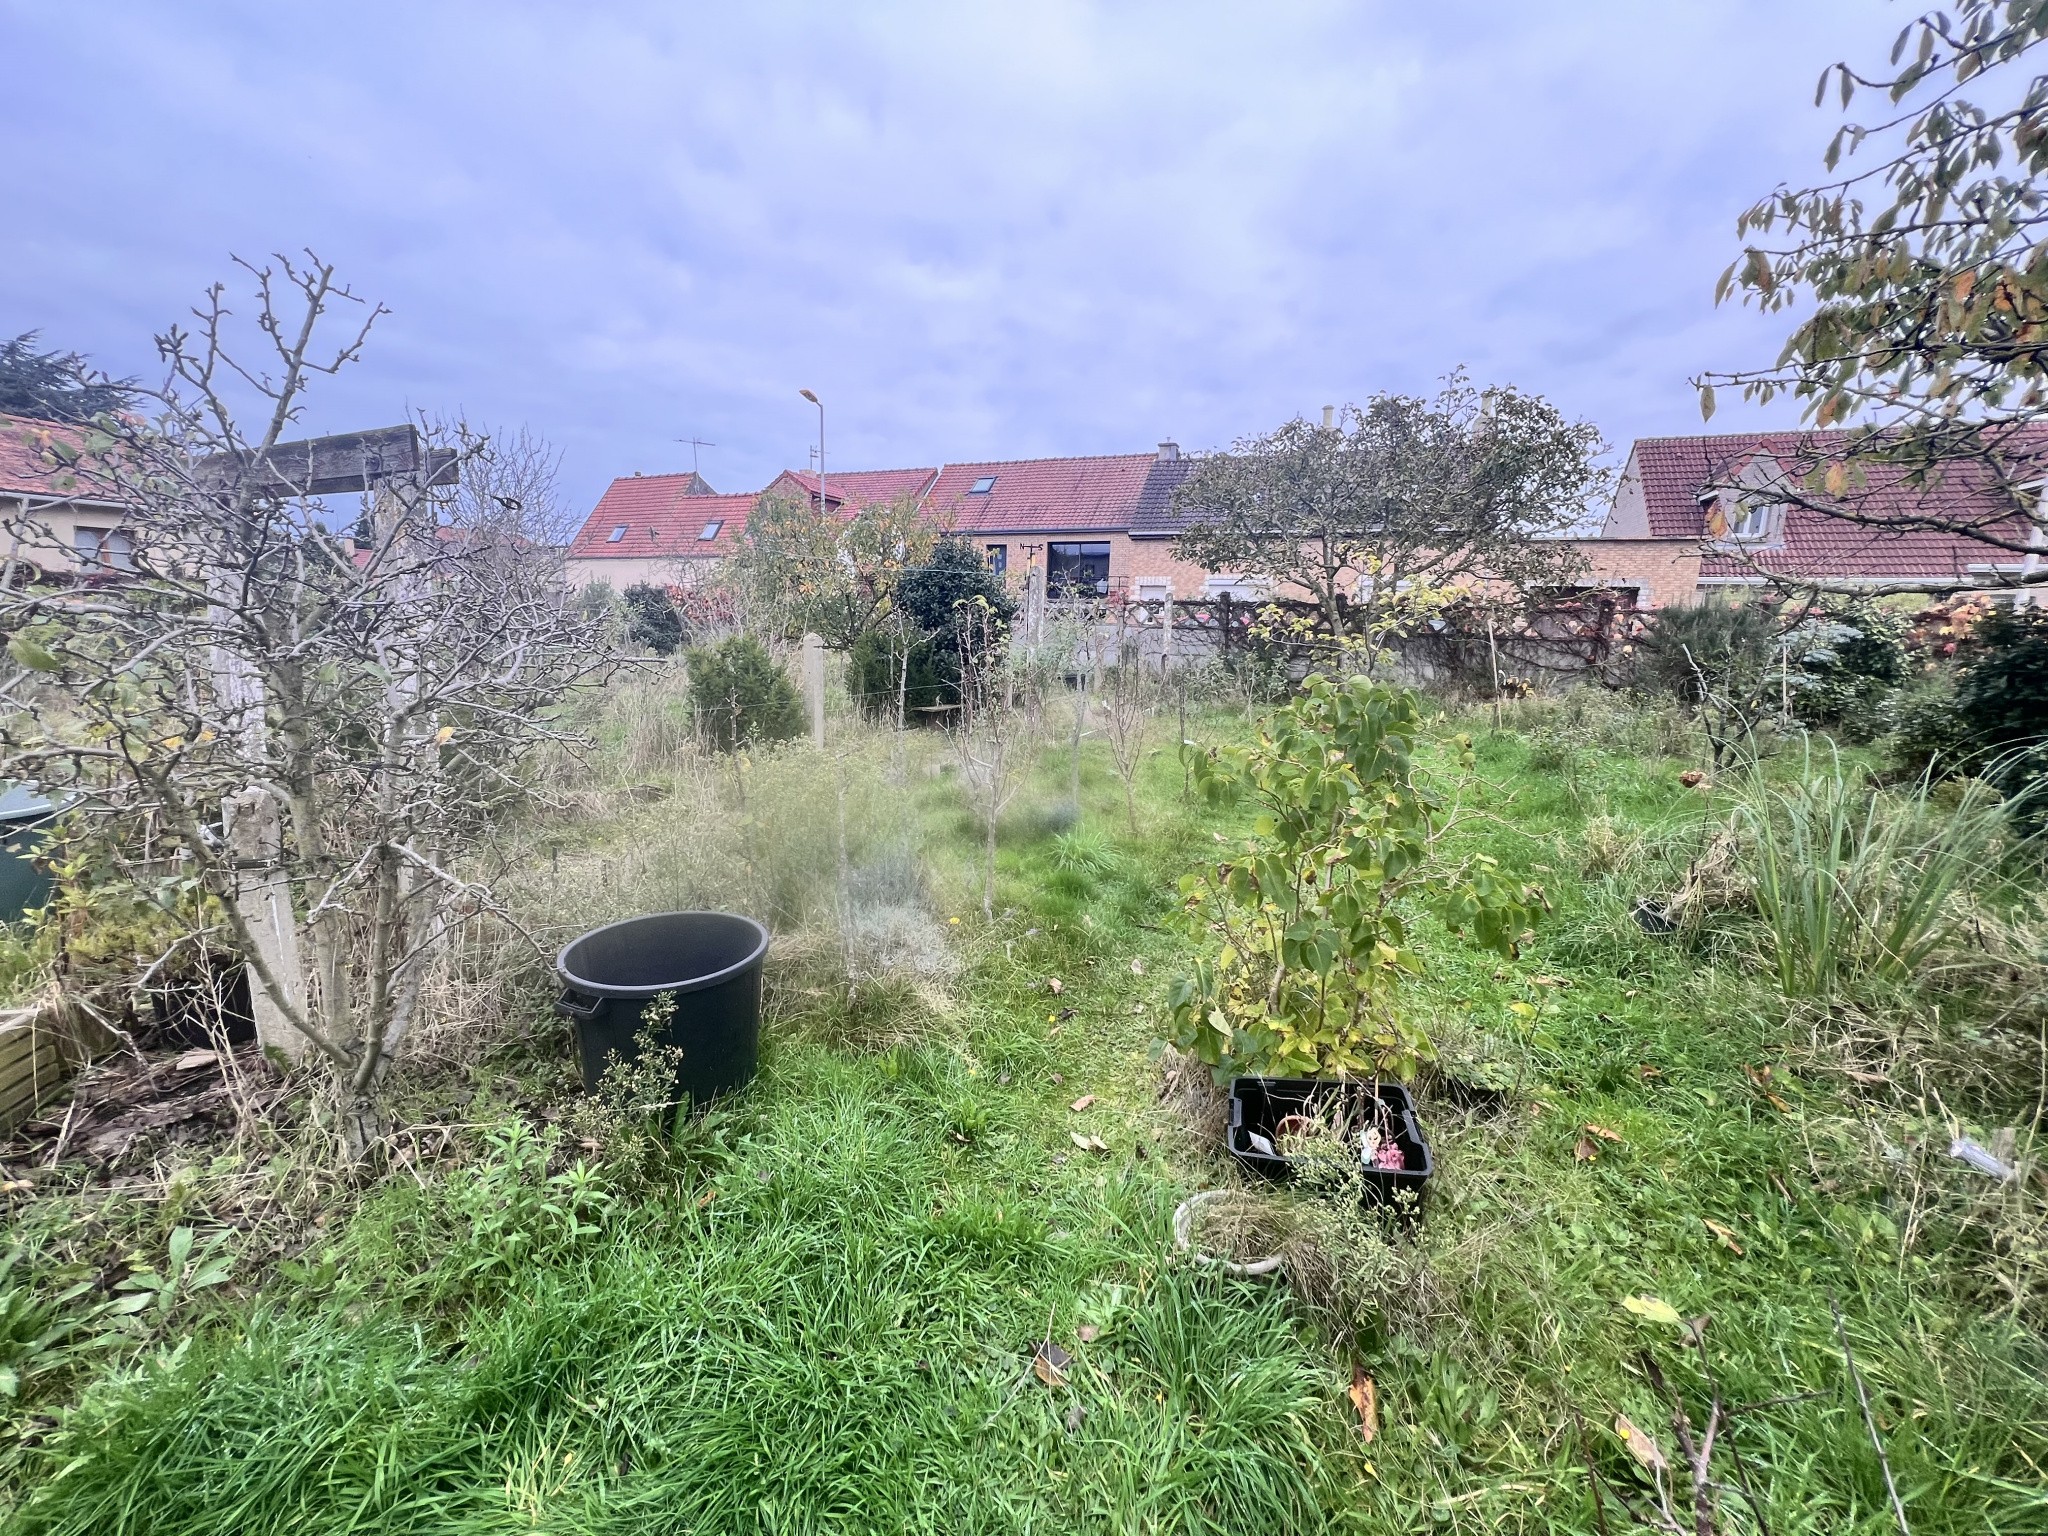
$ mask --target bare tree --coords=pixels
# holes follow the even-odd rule
[[[355,1148],[375,1129],[374,1089],[415,1021],[427,961],[453,923],[494,907],[488,892],[457,871],[491,815],[525,794],[525,773],[565,690],[610,668],[599,627],[571,604],[553,550],[507,530],[497,492],[444,496],[435,484],[483,474],[487,445],[457,428],[444,446],[415,430],[377,434],[353,464],[370,502],[354,541],[335,531],[318,443],[285,441],[315,380],[355,361],[377,316],[314,257],[243,267],[254,288],[253,340],[233,324],[224,284],[210,289],[193,325],[157,338],[168,378],[153,395],[156,419],[102,417],[68,466],[81,485],[127,509],[134,570],[90,576],[70,590],[0,588],[0,616],[14,665],[0,686],[0,772],[82,791],[100,811],[159,825],[250,968],[266,1046],[331,1064]],[[337,343],[321,344],[337,310],[356,312]]]
[[[1139,831],[1135,802],[1135,779],[1140,768],[1158,688],[1145,668],[1140,651],[1141,631],[1134,625],[1132,612],[1125,606],[1117,610],[1110,635],[1113,653],[1103,673],[1102,708],[1105,735],[1123,788],[1130,831],[1135,836]]]
[[[1019,670],[1011,659],[1001,619],[983,598],[961,604],[956,622],[961,669],[959,709],[951,736],[966,793],[984,829],[984,855],[982,906],[985,919],[992,920],[996,849],[1001,818],[1018,791],[1031,748],[1031,723],[1038,711],[1021,707]]]

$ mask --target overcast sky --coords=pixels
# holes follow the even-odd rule
[[[747,491],[806,459],[818,423],[799,386],[827,401],[829,468],[881,468],[965,459],[1209,447],[1378,390],[1422,390],[1452,366],[1547,394],[1623,448],[1633,436],[1700,430],[1691,373],[1772,359],[1788,322],[1712,305],[1740,209],[1781,182],[1813,180],[1836,114],[1811,105],[1818,72],[1838,56],[1879,64],[1908,12],[1879,0],[1414,0],[1391,3],[972,4],[370,3],[320,6],[217,0],[0,0],[12,209],[0,226],[0,336],[32,329],[118,373],[153,374],[151,338],[242,256],[309,246],[389,307],[364,360],[314,398],[308,431],[383,425],[417,409],[536,429],[563,449],[565,490],[586,508],[613,475],[689,468],[693,435],[714,487]],[[1760,419],[1725,403],[1715,425],[1794,422],[1789,406]]]

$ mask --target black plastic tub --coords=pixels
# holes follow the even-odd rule
[[[673,912],[633,918],[588,932],[561,950],[556,968],[565,991],[555,1008],[573,1022],[585,1091],[595,1091],[613,1062],[636,1060],[644,1008],[663,994],[675,994],[674,1014],[657,1037],[658,1043],[681,1051],[675,1082],[677,1103],[686,1096],[697,1106],[743,1086],[755,1075],[758,1052],[762,967],[769,942],[768,930],[750,917],[718,912]]]
[[[1227,1142],[1229,1151],[1242,1168],[1273,1180],[1292,1178],[1297,1162],[1279,1151],[1282,1122],[1294,1115],[1322,1116],[1339,1100],[1344,1101],[1347,1118],[1363,1119],[1377,1100],[1378,1119],[1402,1151],[1405,1165],[1400,1169],[1361,1166],[1362,1198],[1367,1205],[1400,1204],[1418,1206],[1433,1170],[1433,1157],[1417,1123],[1411,1094],[1399,1083],[1322,1079],[1235,1078],[1231,1087]],[[1269,1155],[1250,1139],[1255,1133],[1276,1149]]]

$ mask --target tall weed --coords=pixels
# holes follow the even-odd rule
[[[1904,792],[1881,791],[1832,753],[1820,762],[1809,747],[1803,774],[1783,785],[1754,770],[1737,803],[1734,818],[1748,856],[1756,904],[1768,928],[1779,985],[1787,996],[1827,996],[1844,984],[1867,978],[1894,985],[1911,979],[1933,960],[1954,929],[1960,899],[1975,880],[1994,871],[2008,831],[1997,792],[1974,780],[1947,805],[1938,802],[1925,776]]]

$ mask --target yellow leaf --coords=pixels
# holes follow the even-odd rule
[[[166,751],[175,752],[184,744],[184,738],[178,735],[174,735],[164,739],[162,744]]]
[[[1621,1303],[1624,1308],[1645,1321],[1677,1327],[1682,1321],[1677,1311],[1661,1298],[1647,1294],[1625,1297]]]
[[[1615,1432],[1622,1438],[1632,1456],[1647,1469],[1661,1472],[1668,1469],[1667,1459],[1654,1441],[1623,1414],[1617,1413],[1614,1423]]]
[[[433,740],[436,745],[444,745],[451,740],[456,731],[452,725],[444,725],[435,733]]]
[[[1702,1218],[1704,1224],[1716,1237],[1719,1243],[1737,1256],[1743,1256],[1744,1250],[1729,1228],[1709,1219]]]
[[[1824,486],[1829,495],[1839,497],[1847,487],[1847,472],[1845,466],[1839,462],[1830,463],[1824,477]]]
[[[1375,1439],[1378,1432],[1376,1386],[1373,1378],[1360,1367],[1354,1365],[1354,1375],[1348,1394],[1359,1418],[1362,1441],[1369,1444]]]

